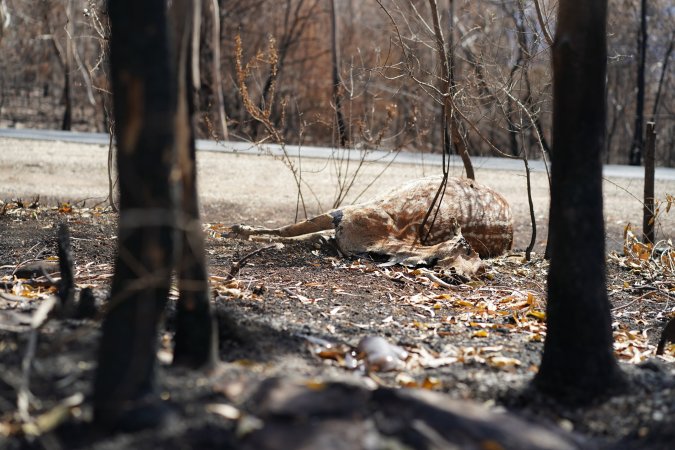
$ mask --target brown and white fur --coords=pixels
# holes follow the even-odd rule
[[[380,198],[364,203],[343,207],[301,222],[275,229],[252,227],[241,225],[233,226],[228,235],[247,237],[254,235],[268,235],[290,238],[334,229],[337,246],[342,253],[349,255],[376,254],[389,256],[391,262],[411,265],[430,264],[453,265],[458,256],[470,260],[474,249],[482,258],[500,255],[511,248],[513,237],[512,217],[510,207],[504,197],[492,189],[465,178],[449,178],[437,212],[433,210],[421,234],[420,228],[442,181],[442,177],[434,176],[408,182]]]

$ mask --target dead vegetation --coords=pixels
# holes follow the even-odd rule
[[[675,345],[667,345],[663,356],[654,357],[661,328],[672,314],[675,288],[671,262],[675,251],[671,244],[652,251],[628,232],[625,254],[609,254],[608,289],[613,309],[614,353],[635,381],[627,393],[585,409],[567,410],[526,401],[516,395],[537,370],[545,332],[545,277],[549,264],[539,257],[527,262],[519,251],[488,261],[486,274],[463,284],[443,269],[383,267],[370,260],[340,258],[326,249],[291,243],[282,248],[221,238],[225,223],[205,224],[214,304],[221,321],[224,310],[237,327],[221,323],[221,355],[229,361],[219,372],[194,383],[194,375],[162,369],[167,398],[194,431],[217,427],[239,445],[265,437],[277,419],[251,405],[249,396],[268,385],[260,382],[294,372],[315,383],[310,390],[344,378],[383,387],[408,387],[443,392],[456,399],[472,399],[498,410],[505,407],[521,416],[538,415],[557,427],[574,432],[593,447],[610,447],[635,439],[649,449],[650,438],[663,443],[663,428],[674,415],[670,398]],[[85,434],[77,438],[66,431],[72,426],[85,427],[92,414],[87,400],[99,320],[111,278],[116,216],[104,209],[64,204],[48,207],[35,203],[4,202],[0,222],[7,231],[1,238],[0,342],[2,367],[0,431],[14,448],[28,442],[41,445],[53,441],[72,448],[94,444],[96,437]],[[94,291],[99,314],[87,319],[60,319],[54,301],[60,278],[56,268],[56,223],[67,222],[71,228],[77,298],[88,288]],[[170,362],[173,312],[170,307],[158,355],[161,364]],[[171,439],[194,444],[206,430],[171,438],[162,431],[153,442]],[[143,446],[143,434],[113,436]],[[251,420],[262,422],[245,432]],[[178,292],[173,288],[171,305]]]

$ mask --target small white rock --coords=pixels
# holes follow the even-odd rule
[[[574,429],[574,425],[570,420],[566,419],[561,419],[558,421],[558,425],[564,430],[568,432],[572,432]]]

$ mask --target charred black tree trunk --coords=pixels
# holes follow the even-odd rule
[[[183,310],[193,313],[189,319],[181,312],[176,320],[180,323],[192,323],[195,328],[177,330],[176,340],[190,343],[176,352],[177,358],[192,366],[211,363],[214,352],[210,314],[204,304],[206,284],[202,237],[198,230],[194,189],[194,159],[190,148],[193,131],[187,119],[190,110],[184,71],[176,77],[176,69],[185,60],[173,56],[164,0],[142,1],[118,0],[108,2],[111,31],[110,55],[115,118],[118,148],[117,155],[120,193],[119,246],[108,311],[103,326],[94,386],[94,412],[96,422],[103,426],[140,427],[150,425],[161,419],[162,408],[154,397],[155,372],[158,325],[165,306],[173,269],[178,261],[184,261],[179,274],[181,279]],[[180,173],[186,185],[181,185],[175,173]],[[189,43],[190,39],[184,36],[175,41]],[[174,0],[174,6],[185,2]],[[205,348],[189,347],[202,344]]]
[[[179,166],[181,170],[181,214],[179,218],[181,249],[178,270],[179,299],[176,314],[176,327],[173,364],[194,368],[207,367],[215,363],[217,356],[216,326],[212,316],[209,298],[208,278],[196,183],[195,112],[195,101],[200,83],[198,42],[200,9],[194,8],[189,0],[174,0],[172,7],[173,27],[176,32],[176,53],[178,57],[178,99],[176,136]]]
[[[202,0],[202,25],[200,29],[200,62],[202,81],[200,88],[200,110],[204,120],[199,122],[203,125],[202,135],[217,140],[225,140],[229,138],[225,113],[220,64],[221,55],[220,50],[220,8],[217,0]]]
[[[613,354],[610,310],[605,284],[605,257],[602,188],[602,174],[601,153],[604,147],[605,130],[606,24],[607,0],[595,0],[581,3],[570,0],[562,0],[559,5],[558,25],[553,49],[554,103],[550,221],[551,261],[548,280],[548,328],[540,370],[534,381],[536,387],[559,400],[574,403],[589,401],[621,385],[622,376]]]
[[[70,234],[67,223],[59,223],[57,235],[59,263],[60,280],[58,288],[58,295],[61,301],[62,314],[67,317],[72,311],[75,291],[74,272],[74,267]]]
[[[171,67],[168,33],[163,0],[150,0],[143,2],[117,0],[108,3],[111,31],[110,56],[115,118],[118,145],[117,164],[119,173],[120,207],[118,243],[119,247],[108,312],[103,324],[94,389],[94,406],[95,420],[102,425],[113,425],[141,399],[150,397],[154,390],[157,337],[157,327],[165,305],[176,255],[176,239],[175,194],[170,177],[174,161],[173,150],[176,141],[172,124],[176,108],[176,78]]]
[[[72,75],[71,75],[73,63],[73,45],[74,27],[72,14],[73,6],[72,0],[68,0],[66,4],[67,29],[66,44],[64,59],[64,82],[63,99],[65,107],[61,127],[62,130],[71,130],[72,126],[72,107],[73,103],[72,88]]]
[[[64,81],[63,100],[65,107],[62,120],[61,130],[65,130],[69,131],[72,127],[72,105],[71,82],[70,68],[67,64],[64,73]]]
[[[516,60],[510,70],[506,88],[513,91],[515,75],[518,70],[529,70],[524,66],[525,54],[528,49],[525,40],[527,39],[524,25],[522,22],[524,16],[520,14],[517,16],[515,12],[511,12],[507,8],[508,3],[503,3],[505,10],[511,13],[512,19],[516,28],[516,33],[518,44],[518,48]],[[518,135],[523,132],[522,128],[518,125],[515,116],[514,100],[510,95],[507,99],[507,105],[506,116],[508,129],[509,143],[511,155],[516,157],[520,156],[521,150],[518,144]],[[522,11],[521,7],[518,12]],[[518,95],[516,92],[514,95]]]
[[[330,4],[331,28],[331,45],[332,67],[332,76],[333,90],[332,95],[335,107],[336,119],[339,143],[340,147],[345,147],[348,141],[346,125],[342,110],[342,85],[340,77],[339,52],[338,41],[338,27],[336,11],[335,0],[331,0]]]
[[[645,172],[643,198],[643,241],[651,243],[655,243],[655,198],[654,194],[655,186],[655,153],[656,135],[654,122],[648,122],[646,126],[646,139],[644,151],[644,160]]]
[[[671,55],[672,54],[675,42],[675,30],[671,34],[669,45],[664,55],[661,70],[661,74],[659,80],[657,91],[654,101],[653,109],[652,111],[651,122],[656,122],[656,115],[658,111],[662,92],[662,88],[668,72],[668,66]]]
[[[641,0],[640,19],[640,29],[638,35],[638,52],[636,108],[634,135],[630,151],[629,160],[629,165],[641,165],[644,142],[644,136],[643,132],[644,122],[645,80],[645,67],[647,44],[647,4],[646,0]]]

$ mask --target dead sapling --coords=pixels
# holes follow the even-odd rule
[[[57,284],[42,267],[43,274],[48,280],[58,285],[58,298],[60,299],[59,314],[62,318],[75,318],[82,319],[95,317],[97,313],[96,302],[94,294],[90,288],[86,288],[81,291],[77,302],[75,301],[76,295],[76,289],[74,279],[74,266],[72,252],[71,239],[69,229],[66,223],[62,223],[58,225],[57,238],[59,262],[60,278]]]
[[[58,296],[61,302],[61,314],[67,317],[71,316],[74,309],[74,299],[75,289],[72,252],[69,229],[66,223],[61,223],[58,225],[57,238],[60,275],[60,281],[58,287]]]
[[[665,347],[668,342],[675,342],[675,316],[669,320],[662,333],[660,340],[657,346],[656,355],[663,355],[664,353]]]

